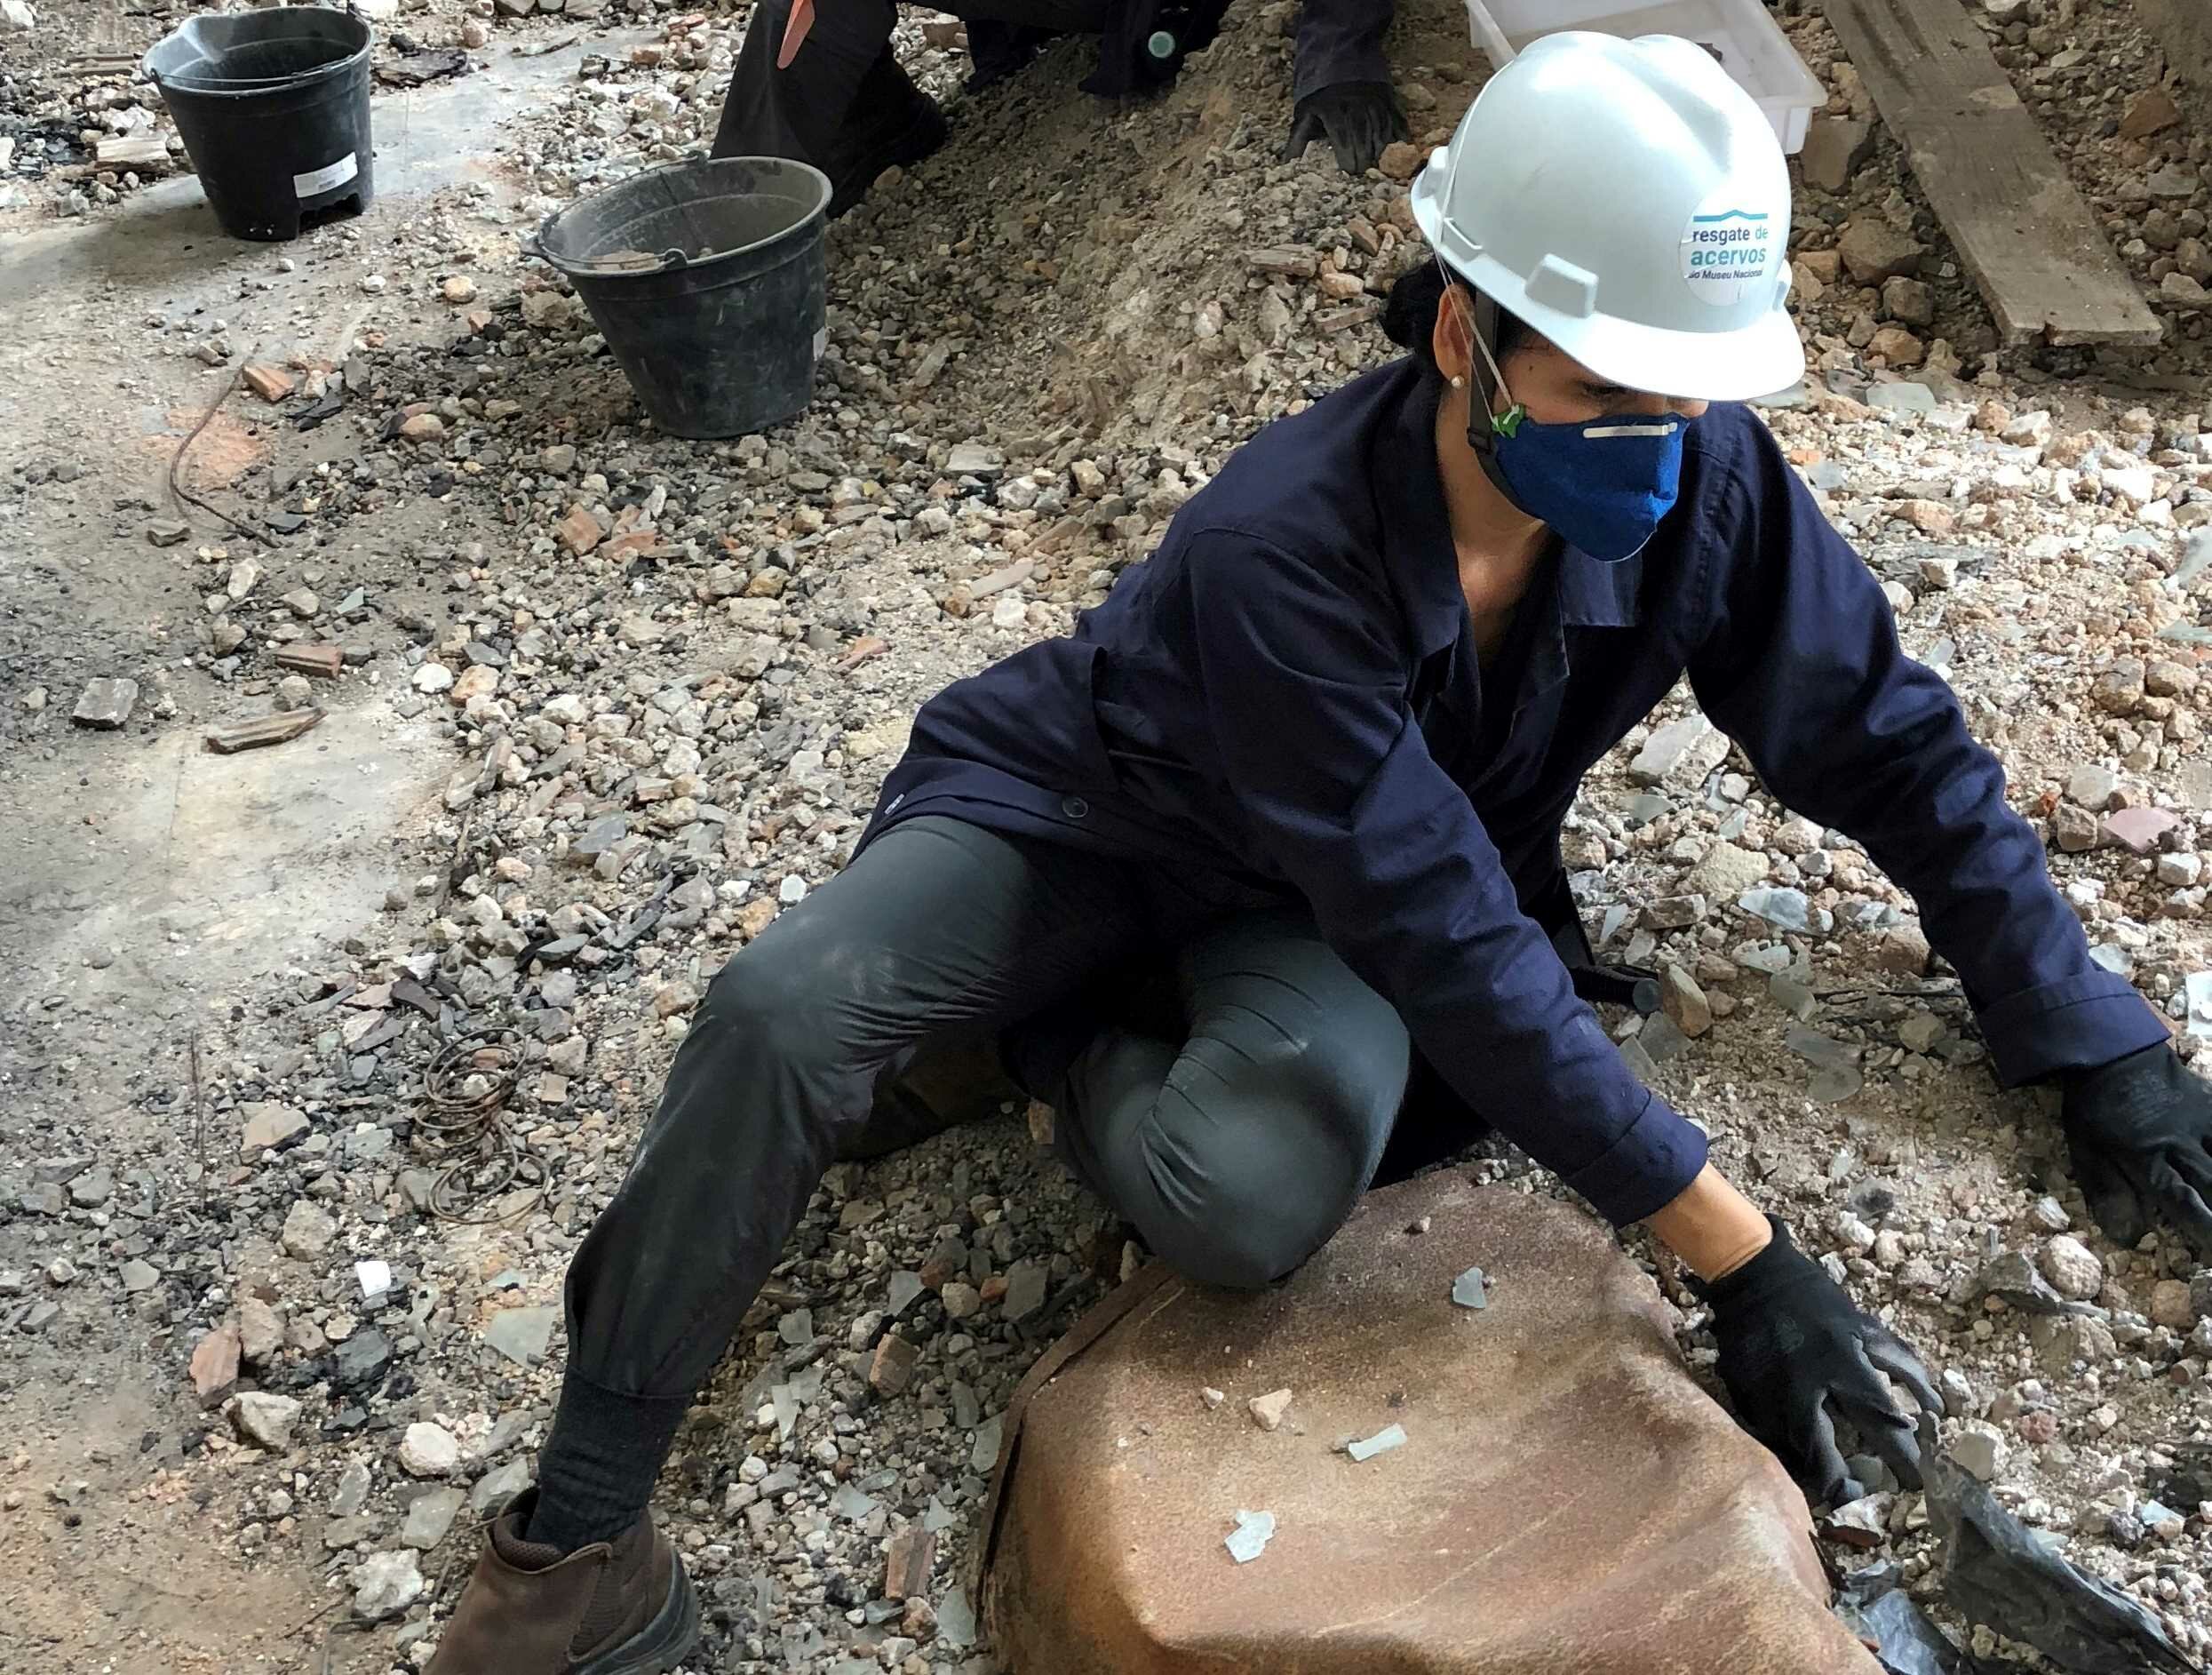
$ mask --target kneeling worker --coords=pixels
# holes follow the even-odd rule
[[[833,182],[832,215],[851,208],[886,168],[918,162],[943,142],[947,124],[934,101],[911,81],[891,49],[895,0],[757,0],[733,75],[712,151],[715,156],[772,156],[810,163]],[[1211,44],[1229,0],[951,0],[947,8],[967,21],[979,84],[1015,68],[1040,40],[1061,33],[1100,36],[1100,62],[1083,89],[1108,99],[1142,92],[1172,81],[1188,55]],[[1305,0],[1297,48],[1293,127],[1288,154],[1302,153],[1310,140],[1327,139],[1346,171],[1363,172],[1405,128],[1381,46],[1394,12],[1394,0]]]
[[[745,1317],[834,1157],[866,1151],[876,1090],[921,1047],[962,1030],[996,1033],[1014,1081],[1053,1106],[1070,1161],[1164,1259],[1200,1283],[1261,1288],[1320,1249],[1375,1178],[1416,1073],[1441,1081],[1468,1137],[1488,1123],[1619,1225],[1643,1223],[1699,1278],[1738,1416],[1822,1500],[1856,1494],[1837,1427],[1847,1420],[1909,1485],[1918,1459],[1898,1400],[1940,1408],[1915,1356],[1714,1166],[1702,1129],[1640,1083],[1583,998],[1591,958],[1560,863],[1559,832],[1585,774],[1688,674],[1700,703],[1788,807],[1850,834],[1917,901],[1930,941],[1956,968],[2003,1080],[2057,1082],[2073,1166],[2100,1222],[2130,1243],[2163,1218],[2212,1249],[2212,1089],[2170,1049],[2166,1026],[2124,979],[2102,969],[1946,684],[1905,655],[1876,579],[1825,519],[1747,401],[1800,378],[1804,351],[1786,308],[1789,177],[1767,118],[1704,51],[1684,40],[1568,34],[1541,39],[1494,76],[1414,188],[1412,206],[1436,258],[1398,281],[1387,323],[1408,354],[1258,434],[1180,511],[1162,546],[1067,635],[1035,644],[927,702],[853,862],[727,961],[692,1021],[629,1173],[569,1266],[567,1373],[537,1482],[500,1516],[428,1675],[648,1675],[672,1668],[697,1633],[690,1583],[647,1506],[682,1417]],[[1173,967],[1162,1025],[1128,1028],[1106,1002],[1133,961]]]

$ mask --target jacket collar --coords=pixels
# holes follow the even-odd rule
[[[1377,428],[1373,467],[1386,564],[1406,606],[1420,656],[1425,658],[1456,643],[1468,627],[1436,455],[1435,428],[1441,390],[1411,357],[1401,363],[1402,388],[1393,415]],[[1543,651],[1553,647],[1563,675],[1565,659],[1556,627],[1628,627],[1639,622],[1643,556],[1609,564],[1560,541],[1550,562],[1555,586],[1537,582],[1524,604],[1556,614],[1556,623],[1535,624],[1540,664],[1553,662]],[[1667,538],[1664,525],[1653,541]]]

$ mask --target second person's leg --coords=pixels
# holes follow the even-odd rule
[[[805,40],[789,68],[778,68],[776,60],[790,13],[790,0],[760,0],[755,5],[725,100],[711,155],[717,157],[768,156],[809,163],[829,176],[834,189],[831,214],[841,213],[859,199],[884,168],[919,161],[943,142],[943,116],[899,66],[890,43],[897,10],[892,0],[821,0]]]

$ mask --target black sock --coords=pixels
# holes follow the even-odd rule
[[[566,1375],[553,1430],[538,1463],[538,1498],[524,1537],[569,1552],[598,1542],[614,1540],[632,1527],[644,1511],[690,1400],[626,1396],[606,1391],[570,1371]]]

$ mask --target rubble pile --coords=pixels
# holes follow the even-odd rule
[[[450,770],[394,873],[386,913],[203,1021],[205,1085],[156,1096],[181,1144],[105,1156],[88,1121],[0,1170],[28,1260],[0,1275],[0,1324],[56,1336],[97,1308],[142,1321],[203,1409],[157,1472],[160,1494],[204,1494],[211,1539],[314,1564],[405,1668],[426,1662],[474,1525],[525,1482],[556,1392],[563,1265],[620,1176],[674,1046],[720,964],[844,862],[923,698],[1097,603],[1251,432],[1384,357],[1380,298],[1418,251],[1403,186],[1477,85],[1455,7],[1415,8],[1396,59],[1416,136],[1365,180],[1280,160],[1293,5],[1256,7],[1158,103],[1107,112],[1072,93],[1087,45],[1062,44],[1015,82],[961,101],[949,151],[892,179],[831,232],[831,339],[814,408],[775,434],[704,445],[652,434],[576,299],[512,249],[545,211],[709,137],[739,22],[686,12],[590,60],[567,98],[508,137],[531,196],[514,211],[463,189],[368,246],[355,227],[319,229],[298,259],[369,259],[361,327],[336,358],[248,294],[232,323],[157,319],[149,337],[226,368],[263,339],[246,395],[278,441],[229,501],[245,532],[140,519],[198,602],[193,674],[273,708],[371,704],[450,746]],[[2118,1251],[2090,1225],[2040,1097],[1995,1094],[1965,1004],[1902,896],[1849,839],[1778,806],[1682,692],[1592,776],[1564,835],[1575,892],[1604,953],[1663,973],[1660,1014],[1609,1020],[1637,1069],[1715,1132],[1716,1157],[1945,1375],[1947,1447],[2014,1513],[2153,1611],[2181,1646],[2212,1650],[2212,1483],[2187,1443],[2212,1437],[2212,1277],[2170,1239]],[[2189,1045],[2211,1034],[2212,415],[2156,379],[2197,362],[2196,319],[2168,281],[2200,255],[2203,195],[2132,196],[2135,177],[2201,164],[2208,138],[2178,120],[2132,135],[2097,54],[2142,51],[2121,12],[2032,0],[1988,9],[2055,133],[2128,229],[2177,331],[2125,391],[2002,355],[1885,138],[1834,132],[1869,113],[1814,19],[1789,21],[1835,92],[1797,228],[1813,380],[1766,410],[1787,455],[1881,578],[1906,649],[1951,678],[2105,964],[2130,977]],[[1041,1348],[1138,1255],[1011,1113],[877,1164],[836,1168],[680,1443],[659,1502],[703,1587],[716,1669],[975,1673],[993,1666],[959,1579],[1008,1395]],[[1824,1528],[1846,1558],[1878,1551],[1923,1595],[1937,1581],[1926,1508],[1863,1459],[1869,1493]],[[900,36],[925,83],[951,92],[956,36],[916,20]],[[1559,1190],[1503,1154],[1480,1177]],[[1710,1366],[1702,1316],[1680,1296],[1692,1363]],[[159,682],[126,726],[178,713]]]

